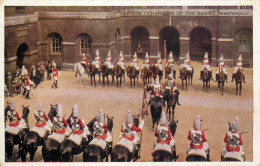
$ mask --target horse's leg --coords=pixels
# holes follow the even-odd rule
[[[94,78],[94,84],[95,84],[95,86],[94,87],[96,87],[96,80],[95,80],[95,75],[93,77]],[[99,81],[101,81],[99,80]],[[100,77],[99,77],[100,78]],[[100,83],[100,82],[99,83]]]
[[[187,78],[186,80],[186,92],[187,90]]]
[[[115,87],[118,87],[118,77],[116,77],[117,81],[117,86]]]
[[[132,88],[132,78],[130,76],[130,81],[131,87],[129,88]]]
[[[236,83],[236,95],[238,95],[238,83]]]
[[[135,76],[134,78],[134,89],[135,87]],[[138,76],[137,79],[138,81]]]
[[[107,84],[109,88],[109,80],[108,79],[109,75],[107,75]]]
[[[168,121],[172,120],[171,119],[171,108],[172,107],[168,106],[168,102],[167,105],[167,111],[169,111],[169,117]]]
[[[242,81],[240,84],[240,91],[239,95],[241,95],[242,85]]]

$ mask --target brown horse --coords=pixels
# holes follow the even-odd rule
[[[174,90],[174,92],[172,88],[170,89],[166,89],[163,94],[163,98],[165,102],[166,100],[167,104],[167,107],[166,114],[169,110],[169,119],[168,121],[174,120],[174,116],[176,104],[177,102],[177,105],[182,105],[179,102],[179,92],[178,90]]]
[[[126,69],[127,75],[130,79],[131,87],[132,89],[132,78],[134,81],[134,88],[135,86],[135,78],[137,78],[137,84],[138,82],[139,70],[137,70],[133,67],[135,66],[128,66]]]
[[[203,68],[202,76],[203,86],[204,91],[207,92],[209,87],[210,87],[210,79],[209,70],[208,72],[207,68]]]
[[[92,78],[93,76],[95,86],[94,84],[95,88],[96,86],[95,75],[98,74],[99,78],[99,84],[100,82],[100,71],[96,68],[97,67],[93,64],[88,63],[87,66],[87,72],[91,78],[91,85],[93,85]]]
[[[114,73],[116,77],[117,81],[117,88],[118,86],[118,78],[120,78],[120,86],[121,88],[122,81],[122,77],[124,77],[124,82],[125,84],[125,79],[124,74],[125,76],[125,72],[117,63],[114,68]]]
[[[148,85],[151,81],[152,73],[149,69],[150,68],[144,67],[141,71],[141,77],[144,83],[144,87],[148,82]]]
[[[168,66],[166,67],[165,68],[165,79],[168,78],[169,74],[171,74],[171,71],[173,71],[173,77],[175,80],[176,76],[176,70],[171,70],[173,69],[169,66]]]
[[[152,65],[150,69],[151,73],[152,71],[152,76],[154,79],[154,80],[157,78],[157,74],[159,76],[159,80],[160,82],[163,76],[163,71],[159,70],[159,67],[157,67],[154,65]]]
[[[243,74],[243,70],[240,69],[239,68],[235,74],[236,89],[236,95],[238,95],[238,85],[239,87],[239,95],[241,95],[242,86]]]
[[[185,68],[181,68],[180,71],[180,78],[182,81],[182,87],[183,91],[185,88],[187,91],[187,84],[188,76],[188,72],[186,68],[184,67]],[[185,84],[184,82],[185,80]]]
[[[223,68],[219,68],[219,72],[218,83],[218,87],[217,87],[220,93],[223,95],[224,88],[225,76],[224,71],[223,73]]]
[[[103,79],[103,88],[105,85],[105,77],[107,77],[107,84],[109,87],[109,83],[108,76],[111,75],[112,79],[112,85],[114,81],[114,69],[109,69],[107,65],[103,64],[100,66]]]

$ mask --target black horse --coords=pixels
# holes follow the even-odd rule
[[[60,150],[60,156],[59,161],[66,162],[72,162],[73,160],[73,156],[76,155],[80,154],[87,146],[92,139],[93,139],[92,134],[88,135],[90,136],[87,136],[88,140],[82,140],[81,144],[79,146],[74,143],[73,141],[66,139],[61,143]],[[94,122],[96,121],[96,117],[95,117],[87,124],[86,125],[91,133],[94,131],[93,126]],[[70,119],[71,119],[72,115],[73,114],[71,114],[67,121],[68,122],[70,127],[72,127]]]
[[[118,144],[113,148],[111,156],[111,161],[114,162],[125,162],[136,161],[140,156],[139,154],[141,146],[140,145],[136,145],[138,146],[138,150],[133,150],[133,152],[130,152],[128,148],[122,145]],[[139,124],[139,119],[140,113],[137,115],[133,115],[133,124],[136,126],[140,125]]]
[[[12,133],[5,132],[5,149],[6,161],[10,161],[9,160],[12,156],[13,147],[18,144],[19,146],[19,154],[21,157],[21,153],[22,143],[24,139],[24,135],[28,132],[29,129],[27,128],[22,130],[16,135],[10,134]],[[28,127],[28,117],[30,110],[29,111],[29,106],[25,107],[23,105],[23,114],[21,118],[24,119],[24,120]]]
[[[167,105],[166,114],[169,110],[169,119],[168,121],[172,120],[170,119],[174,120],[174,115],[176,104],[179,105],[180,105],[179,100],[179,91],[177,90],[176,90],[169,89],[165,90],[163,94],[164,102],[166,101]],[[172,117],[171,115],[172,113]]]
[[[42,139],[37,132],[33,131],[29,131],[25,136],[24,139],[23,146],[22,144],[21,157],[22,161],[25,162],[26,160],[26,156],[28,152],[30,155],[30,161],[33,161],[35,154],[38,148],[38,146],[42,146],[47,138],[48,134],[46,134]],[[48,116],[50,119],[52,121],[54,117],[52,116],[57,115],[57,105],[51,105],[51,108],[48,114]]]
[[[153,154],[153,161],[158,162],[163,162],[161,161],[167,162],[171,162],[174,158],[175,160],[179,157],[176,154],[176,148],[174,144],[174,149],[173,153],[169,153],[168,151],[162,150],[156,150]],[[177,127],[178,120],[176,121],[171,121],[171,122],[168,126],[171,132],[172,136],[173,137],[174,137]]]
[[[153,121],[152,124],[152,130],[154,130],[154,125],[156,122],[158,126],[158,122],[159,123],[162,110],[162,108],[164,105],[164,103],[163,98],[159,97],[154,97],[154,99],[153,97],[149,103],[151,112],[152,120]]]
[[[5,128],[6,126],[7,116],[7,112],[11,109],[10,105],[12,104],[7,101],[7,106],[6,106],[4,114],[5,118]]]
[[[111,155],[112,149],[112,144],[110,144],[106,143],[106,147],[104,151],[100,146],[92,144],[87,146],[85,150],[84,148],[83,155],[83,161],[92,162],[103,162],[103,161],[105,157],[107,162],[108,160],[108,156]],[[111,117],[107,116],[107,128],[111,135],[112,137],[113,122],[113,118],[115,117]]]
[[[114,77],[115,73],[114,75],[114,69],[109,69],[107,65],[103,64],[101,66],[101,72],[103,80],[103,87],[105,87],[105,77],[107,77],[107,86],[109,86],[109,81],[108,78],[110,74],[112,78],[112,85],[114,81]]]

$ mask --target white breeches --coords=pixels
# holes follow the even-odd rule
[[[171,70],[175,70],[175,65],[173,64],[169,64],[169,67],[171,67]]]
[[[226,68],[222,68],[225,75],[227,75],[227,73]],[[217,68],[216,74],[219,74],[219,68]]]
[[[207,68],[208,71],[211,71],[212,70],[210,65],[202,65],[201,71],[203,71],[204,68]]]
[[[109,69],[113,69],[114,67],[114,65],[110,62],[105,62],[105,65],[107,65]]]
[[[187,68],[185,69],[191,72],[192,70],[192,69],[190,65],[183,65],[182,63],[181,68],[181,69],[183,68]]]
[[[94,64],[96,68],[99,68],[100,64],[100,62],[98,61],[93,61],[92,64]]]
[[[139,70],[139,67],[137,63],[131,63],[131,66],[134,66],[136,70]]]
[[[53,77],[54,81],[57,81],[57,79],[58,81],[57,76],[55,76]]]
[[[233,71],[234,75],[236,73],[238,69],[239,69],[243,70],[243,69],[242,67],[235,67]],[[244,71],[243,71],[243,75],[244,73]]]
[[[30,86],[26,85],[28,86],[24,86],[25,89],[29,91],[30,90]]]
[[[124,64],[125,63],[121,62],[116,63],[124,70],[125,70]]]

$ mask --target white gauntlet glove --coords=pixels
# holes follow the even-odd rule
[[[144,120],[142,120],[140,125],[139,126],[140,129],[142,130],[144,124]]]

